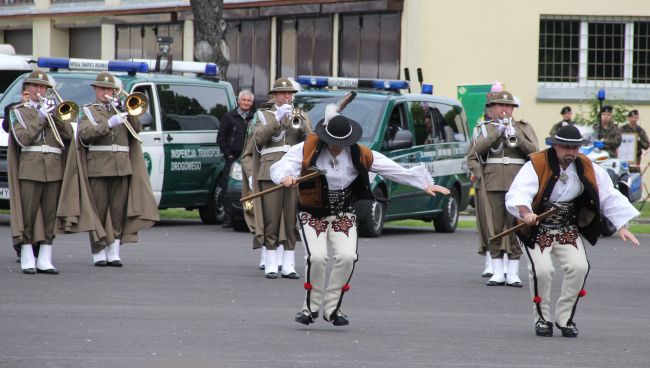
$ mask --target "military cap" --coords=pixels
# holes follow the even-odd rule
[[[274,83],[272,88],[269,93],[278,92],[298,92],[298,91],[294,86],[292,82],[287,78],[278,78]]]
[[[497,92],[494,92],[489,100],[486,104],[486,106],[489,106],[493,104],[498,104],[511,105],[517,107],[518,107],[518,105],[515,101],[514,97],[510,92],[506,91],[501,91]]]
[[[635,110],[631,110],[628,114],[628,118],[629,117],[640,115],[639,114],[638,110],[634,109]]]
[[[107,72],[102,72],[97,75],[97,76],[94,82],[91,83],[91,86],[107,88],[119,88],[119,87],[116,83],[115,78],[111,73]]]
[[[572,112],[572,110],[570,106],[564,106],[561,110],[560,114],[564,114],[568,112]]]
[[[51,88],[53,85],[49,76],[44,72],[40,70],[36,70],[29,74],[29,75],[22,84],[27,84],[44,85]]]
[[[606,105],[601,107],[601,113],[605,112],[608,113],[612,113],[613,111],[613,107],[610,105]]]

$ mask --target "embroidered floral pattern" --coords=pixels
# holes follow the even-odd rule
[[[350,229],[356,225],[356,216],[352,215],[348,218],[346,214],[337,219],[332,222],[332,229],[336,232],[343,232],[347,237]]]
[[[551,247],[554,241],[555,236],[554,235],[556,234],[551,233],[551,230],[547,228],[543,227],[539,227],[539,229],[536,241],[540,248],[540,252],[543,253],[545,249]]]
[[[303,226],[308,225],[313,228],[316,233],[317,238],[321,233],[326,232],[329,222],[319,218],[312,217],[310,214],[304,212],[299,215],[300,222]]]
[[[562,244],[570,244],[577,248],[577,244],[576,241],[579,235],[576,226],[568,226],[566,227],[562,227],[555,235],[556,241]]]
[[[564,226],[557,228],[550,229],[543,226],[539,228],[536,242],[539,246],[542,253],[543,253],[544,249],[552,246],[555,241],[562,245],[570,244],[577,248],[577,241],[579,234],[577,227],[573,226]]]

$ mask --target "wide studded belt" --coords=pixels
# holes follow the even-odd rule
[[[332,190],[328,191],[328,199],[330,207],[332,214],[337,214],[345,212],[349,212],[353,205],[353,192],[352,185],[351,185],[342,190]]]
[[[577,208],[574,202],[559,202],[552,205],[549,203],[545,203],[542,208],[541,212],[546,212],[552,207],[557,207],[558,209],[552,214],[544,219],[540,221],[540,225],[553,228],[558,227],[569,225],[574,225],[577,221]]]

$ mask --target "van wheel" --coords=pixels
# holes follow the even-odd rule
[[[201,220],[204,224],[219,224],[223,223],[226,215],[225,210],[223,203],[223,191],[221,186],[216,186],[211,200],[209,204],[205,206],[199,208],[199,212]]]
[[[358,230],[359,235],[363,237],[368,237],[372,238],[381,236],[384,224],[386,212],[386,204],[375,201],[365,201],[369,207],[367,210],[368,214],[363,222],[359,223]],[[373,196],[381,198],[385,198],[386,196],[380,188],[375,188],[373,191]]]
[[[442,233],[450,233],[455,232],[458,222],[458,194],[456,189],[452,188],[449,195],[444,199],[443,206],[443,212],[433,220],[433,223],[436,231]]]

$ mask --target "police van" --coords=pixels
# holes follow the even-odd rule
[[[50,68],[48,73],[54,80],[56,89],[64,100],[71,100],[81,105],[95,101],[95,93],[90,85],[99,71],[110,71],[120,80],[126,93],[141,92],[148,98],[148,106],[146,112],[139,116],[142,127],[140,134],[144,155],[154,194],[160,209],[175,208],[198,209],[202,221],[209,224],[222,222],[225,214],[221,200],[220,178],[225,161],[216,143],[220,120],[224,113],[235,108],[236,101],[231,84],[216,79],[217,69],[215,64],[174,61],[171,68],[173,73],[193,73],[200,76],[186,76],[151,72],[155,67],[155,60],[118,61],[50,58],[38,58],[39,68]],[[8,208],[6,161],[7,134],[3,130],[0,136],[0,204],[4,208]],[[4,107],[8,104],[18,101],[25,74],[18,78],[8,89],[0,101],[0,118],[4,118]],[[166,62],[160,67],[165,70]]]
[[[350,89],[357,92],[356,98],[341,112],[361,124],[364,132],[359,142],[374,150],[380,152],[405,167],[425,165],[437,183],[451,190],[451,195],[430,197],[421,190],[393,182],[371,172],[371,188],[376,197],[389,200],[385,204],[372,201],[359,201],[356,207],[360,236],[376,237],[381,234],[385,220],[418,219],[432,222],[438,232],[452,232],[456,229],[459,211],[467,208],[470,188],[469,171],[464,158],[469,146],[469,135],[465,111],[459,101],[424,93],[420,94],[402,93],[409,85],[408,81],[301,76],[296,79],[304,89],[294,96],[294,104],[307,113],[314,125],[323,118],[326,105],[337,103]],[[239,202],[241,195],[241,165],[232,165],[227,196],[233,207],[233,227],[238,230],[246,230],[242,207]]]

